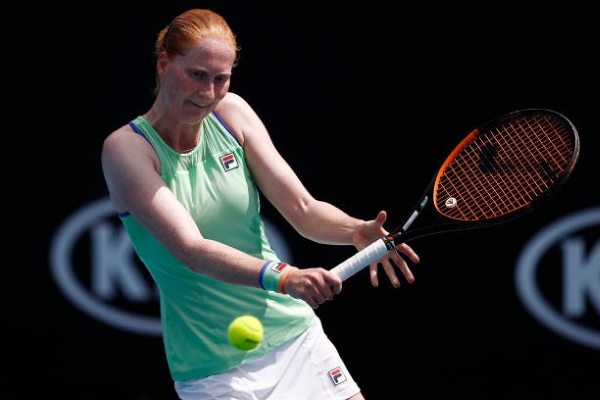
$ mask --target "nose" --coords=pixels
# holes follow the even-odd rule
[[[205,82],[200,83],[197,90],[198,94],[204,98],[210,99],[210,100],[214,99],[215,95],[215,88],[213,83],[209,81],[205,81]]]

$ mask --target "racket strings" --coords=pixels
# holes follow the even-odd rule
[[[569,125],[554,116],[535,114],[516,118],[493,127],[475,137],[471,142],[458,152],[446,166],[438,180],[435,190],[436,207],[441,214],[449,218],[466,221],[473,221],[497,218],[527,206],[557,184],[572,160],[575,146],[573,133]],[[449,207],[445,206],[446,199],[455,199]]]

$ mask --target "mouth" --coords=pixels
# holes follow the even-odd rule
[[[197,103],[192,100],[189,100],[190,103],[199,108],[207,108],[208,106],[209,105],[204,105]]]

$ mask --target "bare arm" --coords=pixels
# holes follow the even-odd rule
[[[150,144],[126,125],[114,132],[105,140],[102,152],[102,166],[112,201],[118,211],[128,211],[164,246],[179,260],[193,271],[227,283],[256,287],[260,287],[259,276],[265,261],[218,242],[204,238],[192,218],[168,188],[160,176],[158,159]],[[229,94],[217,105],[217,110],[242,141],[247,157],[249,166],[258,185],[265,195],[291,224],[303,235],[321,243],[340,244],[353,244],[361,249],[378,238],[385,232],[382,227],[386,214],[382,211],[375,220],[365,221],[350,216],[328,203],[314,199],[301,183],[296,175],[275,149],[267,132],[259,118],[245,101],[233,94]],[[302,299],[315,308],[341,290],[342,283],[338,276],[322,268],[309,268],[294,271],[289,276],[284,287],[286,292]],[[412,276],[408,267],[399,254],[392,252],[391,256],[410,281]],[[399,283],[390,260],[382,260],[384,268],[395,285]],[[377,264],[373,264],[371,277],[373,284],[377,285]],[[406,253],[415,260],[417,255],[409,249]]]
[[[128,126],[124,126],[110,135],[105,141],[102,152],[102,167],[112,200],[118,211],[128,211],[178,259],[194,271],[228,283],[259,287],[258,276],[264,261],[251,256],[215,241],[204,238],[190,215],[166,186],[158,171],[158,160],[154,151],[147,141],[135,132]]]
[[[315,199],[308,191],[295,173],[274,146],[267,130],[261,120],[247,103],[239,96],[229,93],[217,107],[217,111],[236,133],[242,141],[248,164],[260,189],[265,196],[301,235],[317,242],[329,244],[353,245],[360,250],[389,232],[382,229],[388,213],[381,211],[374,220],[366,221],[353,217],[327,202]],[[392,251],[380,261],[394,286],[399,286],[400,282],[396,275],[394,265],[398,266],[409,282],[415,280],[404,259],[396,251]],[[415,263],[420,262],[417,255],[408,245],[401,245],[397,249]],[[370,267],[372,284],[378,287],[377,262]]]
[[[226,122],[236,133],[241,138],[247,161],[257,185],[265,196],[293,227],[303,236],[318,243],[349,245],[353,244],[353,235],[356,231],[365,221],[350,216],[338,208],[324,201],[317,200],[309,193],[296,174],[276,149],[265,127],[260,119],[247,103],[239,96],[229,93],[216,109]]]

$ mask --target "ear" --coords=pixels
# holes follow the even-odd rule
[[[158,75],[162,78],[167,67],[168,61],[169,61],[166,52],[162,51],[158,56],[157,61],[157,71]]]

